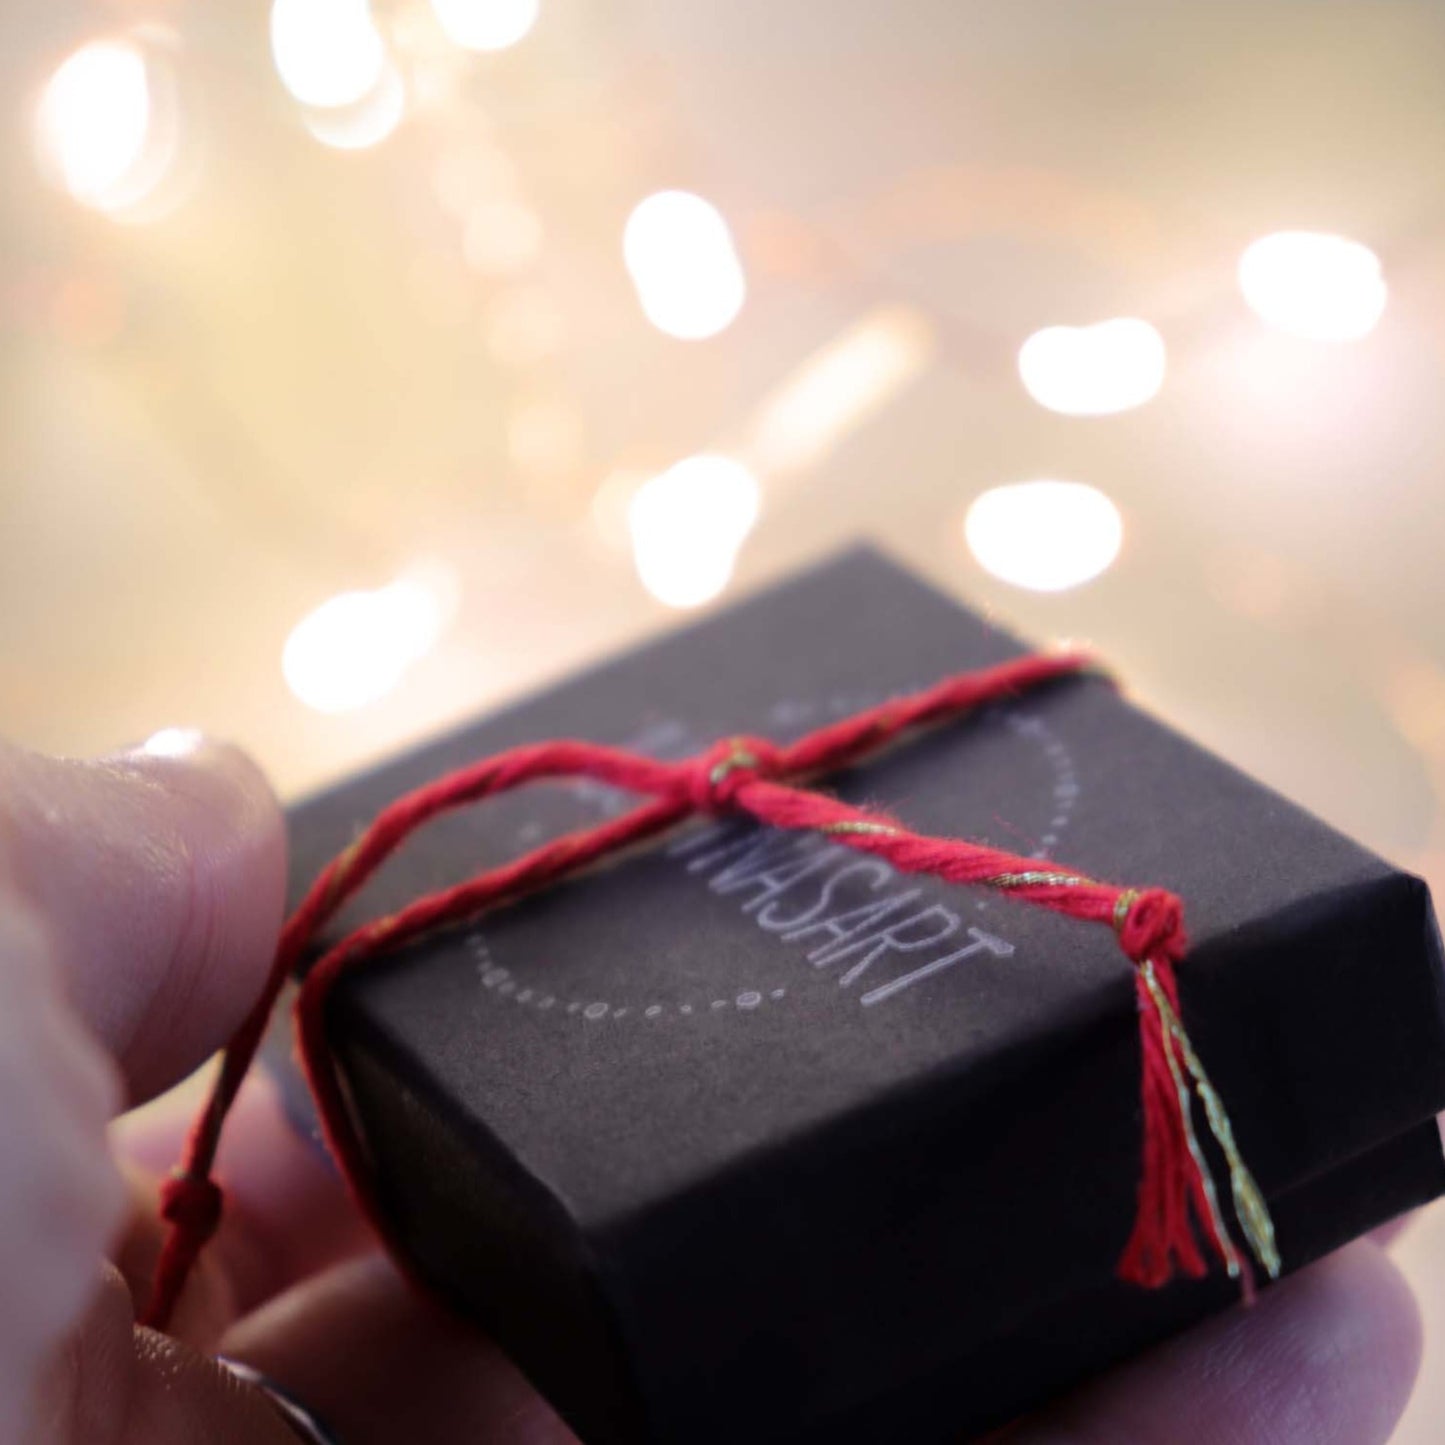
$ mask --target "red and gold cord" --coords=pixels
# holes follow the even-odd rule
[[[280,993],[337,912],[405,840],[433,818],[537,780],[587,778],[649,798],[621,817],[559,837],[507,863],[359,927],[323,953],[301,982],[295,1007],[297,1045],[327,1143],[365,1216],[389,1243],[389,1225],[375,1201],[370,1170],[326,1036],[326,1000],[341,974],[395,946],[534,893],[699,814],[738,814],[775,828],[821,832],[900,871],[989,888],[1080,921],[1109,924],[1134,967],[1141,1048],[1142,1157],[1135,1225],[1117,1269],[1122,1279],[1157,1288],[1178,1274],[1203,1276],[1209,1249],[1251,1295],[1252,1269],[1232,1239],[1192,1117],[1196,1096],[1229,1166],[1234,1211],[1253,1257],[1272,1277],[1281,1269],[1268,1209],[1236,1146],[1227,1115],[1182,1024],[1175,969],[1187,950],[1180,900],[1162,889],[1119,887],[970,841],[916,834],[894,820],[798,784],[852,765],[913,730],[950,721],[979,707],[1092,668],[1084,655],[1027,656],[948,680],[838,721],[783,746],[752,736],[728,738],[690,760],[667,762],[587,742],[559,740],[518,747],[458,770],[396,800],[322,871],[283,930],[265,989],[225,1049],[216,1080],[161,1197],[169,1227],[143,1322],[164,1329],[198,1255],[219,1224],[224,1196],[212,1173],[223,1123],[259,1048]]]

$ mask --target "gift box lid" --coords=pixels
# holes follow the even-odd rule
[[[907,876],[815,836],[775,833],[724,820],[706,822],[535,898],[371,964],[339,989],[330,1022],[387,1205],[430,1279],[484,1318],[593,1440],[681,1439],[794,1438],[985,1344],[1013,1323],[1084,1292],[1105,1293],[1132,1219],[1138,1164],[1138,1065],[1132,975],[1111,934],[980,891]],[[1230,1108],[1239,1142],[1268,1196],[1285,1195],[1398,1139],[1445,1104],[1440,954],[1425,887],[1130,705],[1106,679],[1061,681],[913,740],[828,785],[926,832],[967,836],[1122,883],[1161,884],[1184,898],[1193,947],[1179,974],[1192,1034]],[[514,744],[571,735],[680,758],[733,731],[788,738],[864,706],[1020,652],[1018,642],[863,548],[309,800],[292,812],[295,876],[302,885],[390,798],[451,768]],[[594,785],[552,785],[507,796],[433,826],[379,874],[341,928],[625,807],[629,799]],[[1308,1253],[1281,1230],[1286,1266]]]

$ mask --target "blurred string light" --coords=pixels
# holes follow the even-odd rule
[[[1219,408],[1220,435],[1236,436],[1254,452],[1310,454],[1321,460],[1341,446],[1353,448],[1364,444],[1371,427],[1380,423],[1384,411],[1379,405],[1378,377],[1362,374],[1338,348],[1325,346],[1272,329],[1245,325],[1221,333],[1218,343],[1202,354],[1198,375],[1208,402]]]
[[[58,67],[42,94],[39,116],[42,142],[50,148],[65,185],[78,200],[102,206],[139,161],[145,146],[151,118],[151,95],[144,56],[136,45],[121,41],[98,41],[81,47]]]
[[[619,466],[606,475],[592,496],[589,509],[597,535],[606,547],[619,552],[630,551],[632,540],[628,513],[632,497],[652,473],[631,466]]]
[[[635,207],[626,223],[623,240],[624,259],[646,317],[662,332],[680,339],[703,339],[721,332],[736,318],[746,297],[746,278],[728,224],[718,209],[705,199],[688,191],[670,190],[652,194]]]
[[[965,521],[965,537],[972,554],[989,573],[1014,585],[1036,591],[1059,591],[1082,584],[1103,573],[1117,558],[1123,541],[1123,522],[1117,507],[1104,493],[1087,484],[1056,480],[1033,480],[993,488],[981,494],[970,506]]]
[[[178,116],[174,84],[161,55],[131,39],[104,39],[83,45],[62,62],[43,89],[37,114],[37,141],[41,164],[78,202],[118,215],[141,206],[167,176],[175,160],[178,141]]]
[[[1161,390],[1166,368],[1166,348],[1161,334],[1145,320],[1118,318],[1083,327],[1053,326],[1035,332],[1023,343],[1018,356],[1019,374],[1028,393],[1045,408],[1067,415],[1090,416],[1111,414],[1137,407],[1151,400]]]
[[[466,219],[463,244],[467,261],[477,271],[489,276],[510,276],[526,269],[539,255],[543,237],[542,223],[536,213],[519,199],[493,196],[470,207]]]
[[[650,594],[670,608],[695,608],[717,597],[730,581],[738,553],[759,514],[760,488],[752,473],[739,461],[719,454],[699,454],[684,460],[641,484],[631,497],[627,515],[634,560],[640,580]]]
[[[552,293],[540,286],[523,284],[507,288],[494,297],[484,315],[484,333],[487,346],[494,358],[505,365],[520,366],[532,365],[556,355],[562,348],[566,335],[566,320],[558,303]]]
[[[926,315],[911,306],[890,306],[871,311],[805,360],[763,404],[757,419],[753,449],[758,464],[767,475],[804,470],[821,462],[849,432],[888,403],[931,362],[935,349],[935,332]]]
[[[539,14],[539,0],[431,0],[433,11],[440,26],[450,39],[464,48],[485,52],[503,50],[521,41],[534,26]]]
[[[465,144],[453,144],[444,149],[436,161],[432,174],[432,186],[438,202],[448,214],[465,221],[477,206],[492,198],[515,194],[520,186],[517,165],[501,147],[485,135],[472,135]]]
[[[519,470],[536,480],[555,481],[573,475],[580,467],[584,458],[586,437],[582,417],[574,407],[560,397],[541,397],[529,401],[517,408],[509,420],[507,428],[507,443],[510,459]]]
[[[272,52],[278,75],[293,97],[305,105],[325,109],[355,105],[368,97],[382,82],[387,61],[386,48],[366,0],[273,0],[270,22]]]
[[[69,344],[82,347],[101,346],[115,339],[125,324],[129,305],[129,296],[123,285],[111,274],[72,274],[62,277],[48,298],[47,313],[56,335]]]
[[[1254,242],[1242,254],[1238,267],[1239,285],[1249,306],[1273,328],[1311,340],[1343,341],[1362,338],[1375,328],[1386,306],[1387,290],[1378,256],[1363,244],[1335,235],[1294,231],[1271,234]]]
[[[1281,630],[1296,625],[1319,605],[1313,579],[1297,562],[1280,552],[1250,539],[1214,550],[1205,557],[1203,572],[1209,592],[1221,606],[1240,616]]]
[[[388,59],[384,64],[381,76],[373,90],[353,105],[324,109],[306,107],[302,119],[310,134],[325,145],[342,150],[362,150],[379,144],[394,132],[404,117],[407,105],[406,85],[397,66]]]
[[[382,698],[400,682],[407,670],[436,644],[455,609],[458,588],[454,574],[440,563],[411,568],[393,582],[378,589],[349,591],[330,598],[298,622],[285,643],[282,658],[283,674],[293,694],[310,708],[329,714],[354,710]]]

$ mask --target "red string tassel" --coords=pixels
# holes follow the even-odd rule
[[[797,785],[873,754],[903,734],[1090,667],[1083,656],[1028,657],[958,677],[830,724],[786,746],[753,737],[728,738],[694,759],[669,763],[585,742],[555,741],[512,749],[427,784],[389,805],[355,842],[326,867],[284,929],[265,988],[225,1051],[215,1084],[163,1195],[162,1213],[169,1227],[143,1323],[164,1329],[199,1253],[220,1222],[223,1195],[211,1176],[223,1123],[257,1052],[280,992],[337,912],[405,839],[436,816],[543,778],[589,778],[651,799],[619,818],[557,838],[508,863],[424,898],[352,932],[322,954],[298,989],[295,1012],[298,1049],[329,1147],[365,1216],[389,1244],[387,1220],[376,1205],[368,1161],[325,1036],[326,999],[342,974],[391,947],[528,895],[673,827],[694,813],[747,815],[770,827],[820,831],[859,851],[879,856],[897,870],[991,888],[1081,921],[1112,923],[1135,970],[1140,1019],[1142,1143],[1137,1222],[1118,1266],[1121,1277],[1153,1289],[1180,1273],[1197,1277],[1207,1269],[1195,1224],[1210,1249],[1249,1292],[1250,1274],[1231,1241],[1192,1121],[1192,1098],[1203,1100],[1212,1132],[1228,1159],[1236,1213],[1256,1258],[1274,1275],[1279,1266],[1267,1209],[1235,1146],[1228,1119],[1182,1026],[1174,968],[1185,952],[1181,904],[1163,889],[1126,890],[974,842],[914,834],[894,820]]]

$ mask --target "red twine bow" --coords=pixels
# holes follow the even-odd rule
[[[1123,1280],[1158,1288],[1179,1272],[1197,1278],[1207,1269],[1197,1234],[1250,1295],[1252,1272],[1229,1236],[1210,1169],[1194,1131],[1191,1100],[1198,1098],[1229,1167],[1236,1216],[1256,1260],[1273,1276],[1280,1270],[1268,1210],[1234,1143],[1227,1115],[1183,1029],[1174,970],[1186,949],[1180,900],[1162,889],[1124,889],[981,844],[915,834],[890,818],[795,784],[873,755],[902,734],[1089,668],[1087,657],[1068,654],[1028,657],[944,680],[935,686],[827,725],[785,746],[757,737],[726,738],[693,759],[671,763],[586,742],[558,740],[514,748],[436,780],[391,803],[361,835],[323,870],[283,930],[265,989],[226,1048],[208,1101],[192,1127],[180,1162],[164,1189],[162,1214],[169,1224],[143,1323],[164,1329],[197,1257],[221,1221],[222,1194],[211,1173],[224,1120],[257,1052],[280,993],[326,926],[390,854],[426,821],[541,778],[585,778],[647,796],[649,800],[616,819],[566,834],[515,859],[356,929],[324,952],[302,981],[294,1007],[298,1050],[328,1145],[365,1215],[386,1241],[389,1227],[374,1198],[368,1164],[325,1036],[325,1001],[341,973],[392,947],[533,893],[698,814],[740,813],[774,828],[819,831],[902,872],[991,888],[1077,920],[1111,923],[1135,972],[1141,1046],[1142,1156],[1136,1222],[1117,1270]]]

